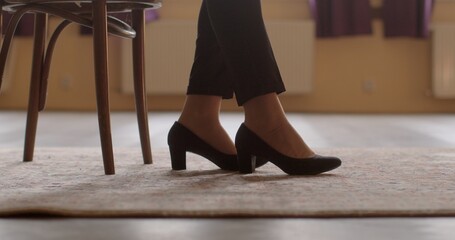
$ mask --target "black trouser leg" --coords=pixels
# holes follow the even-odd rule
[[[285,90],[268,37],[263,20],[260,0],[204,0],[201,7],[198,26],[198,35],[195,59],[192,70],[187,94],[217,95],[229,99],[235,93],[239,106],[255,97],[273,92],[280,93]]]

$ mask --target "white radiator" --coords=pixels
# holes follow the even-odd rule
[[[161,20],[147,25],[146,34],[146,72],[147,92],[150,94],[181,94],[185,93],[194,56],[195,46],[195,41],[197,32],[196,23],[192,21],[179,21]],[[311,21],[269,21],[266,25],[282,75],[287,88],[287,94],[302,94],[311,91],[312,84],[314,41],[314,23]],[[122,42],[122,90],[126,93],[133,93],[132,74],[131,42],[126,40]]]
[[[433,75],[432,73],[433,81],[433,89],[435,97],[440,98],[455,98],[455,24],[437,24],[433,26],[433,40],[432,38],[433,46]]]

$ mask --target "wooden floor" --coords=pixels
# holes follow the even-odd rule
[[[417,240],[455,239],[455,218],[376,218],[374,219],[0,219],[0,240],[10,240],[34,239],[38,240],[69,239],[184,239],[259,239],[263,240],[290,239],[354,239],[410,239]],[[289,118],[293,125],[304,137],[308,144],[314,148],[349,147],[379,147],[383,148],[406,147],[455,147],[455,114],[449,115],[335,115],[313,114],[290,114]],[[45,113],[40,116],[38,130],[37,147],[99,147],[99,141],[96,115],[92,113]],[[0,112],[0,148],[22,148],[25,122],[25,112]],[[140,147],[136,121],[133,113],[114,113],[112,117],[114,147]],[[166,140],[167,131],[177,118],[177,113],[149,113],[151,131],[152,149],[167,147]],[[233,137],[242,120],[242,114],[222,114],[222,122],[229,134]]]

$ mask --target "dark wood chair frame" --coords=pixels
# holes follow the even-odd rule
[[[0,76],[2,78],[10,44],[18,22],[24,13],[31,12],[35,13],[34,42],[31,77],[23,159],[26,163],[33,160],[38,117],[38,113],[44,109],[46,100],[48,79],[53,50],[58,37],[65,27],[73,22],[93,28],[94,69],[95,75],[98,118],[102,152],[105,174],[109,175],[115,174],[114,157],[112,143],[109,100],[108,67],[108,33],[119,36],[133,39],[133,66],[135,99],[143,159],[145,164],[152,163],[147,111],[145,80],[144,46],[145,28],[145,9],[161,7],[161,0],[133,0],[129,1],[111,0],[89,0],[82,1],[86,6],[82,12],[76,7],[77,12],[72,9],[66,9],[60,3],[76,2],[77,1],[63,0],[58,1],[52,0],[7,0],[0,1],[1,7],[14,12],[13,17],[6,31],[0,54]],[[131,27],[117,19],[108,16],[111,2],[114,6],[112,11],[130,11],[132,16],[132,23]],[[61,24],[56,27],[46,48],[46,37],[48,22],[48,14],[56,15],[64,19]],[[91,8],[87,13],[87,5]]]

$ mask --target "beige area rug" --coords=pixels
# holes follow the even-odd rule
[[[328,174],[310,177],[287,176],[270,163],[250,175],[245,175],[219,170],[207,161],[195,155],[189,155],[188,171],[171,171],[169,158],[167,150],[154,151],[154,165],[143,166],[139,149],[115,149],[117,175],[113,176],[103,175],[100,149],[60,149],[37,149],[35,161],[31,163],[21,163],[21,150],[0,149],[0,216],[13,216],[25,214],[40,214],[73,217],[366,217],[395,216],[455,216],[455,149],[321,149],[318,153],[340,156],[344,161],[342,167]]]

